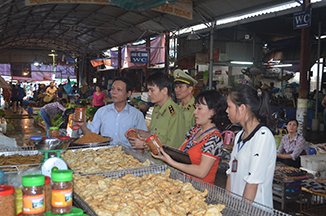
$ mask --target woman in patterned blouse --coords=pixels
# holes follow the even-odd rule
[[[223,140],[218,128],[227,118],[226,113],[226,99],[218,92],[214,90],[207,90],[209,91],[204,91],[197,95],[195,99],[196,108],[194,114],[197,125],[191,128],[189,132],[186,135],[185,140],[179,149],[180,150],[189,154],[191,164],[186,164],[177,162],[171,158],[168,154],[167,155],[161,147],[160,152],[157,156],[152,153],[152,157],[160,159],[175,168],[213,184],[215,180],[215,176],[218,168],[219,160],[223,151]]]
[[[283,162],[284,164],[298,168],[301,166],[300,161],[300,155],[308,155],[309,151],[308,144],[307,146],[306,141],[303,136],[297,133],[298,126],[298,122],[296,119],[292,119],[290,120],[289,120],[286,127],[288,132],[288,134],[284,136],[283,137],[281,141],[280,145],[277,151],[277,157],[278,157],[277,161]]]

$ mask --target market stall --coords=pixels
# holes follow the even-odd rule
[[[142,154],[120,143],[114,143],[104,146],[69,146],[79,139],[65,141],[44,145],[44,141],[34,141],[34,145],[40,150],[34,150],[19,148],[15,151],[0,152],[0,158],[10,162],[9,157],[21,158],[14,164],[8,164],[0,167],[7,176],[5,184],[13,185],[16,189],[17,199],[22,195],[18,193],[21,185],[20,179],[27,174],[44,173],[44,166],[50,171],[61,160],[68,165],[68,169],[73,170],[73,206],[83,210],[88,215],[105,215],[115,213],[124,213],[132,211],[135,215],[148,214],[155,212],[169,212],[173,215],[185,215],[190,213],[194,215],[218,215],[219,211],[223,215],[288,215],[282,212],[268,208],[257,203],[252,203],[237,195],[231,194],[223,189],[202,181],[165,165],[158,163],[146,154]],[[57,160],[54,164],[52,160]]]

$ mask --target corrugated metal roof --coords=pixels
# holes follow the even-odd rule
[[[205,22],[233,15],[250,11],[256,9],[260,9],[281,3],[288,2],[287,0],[193,0],[193,20],[186,19],[171,15],[150,10],[146,11],[130,11],[111,5],[77,4],[50,4],[30,6],[25,6],[24,1],[18,0],[6,1],[6,2],[0,6],[0,51],[15,49],[58,50],[65,51],[66,55],[76,54],[81,55],[86,46],[88,52],[98,53],[113,46],[122,45],[143,38]]]

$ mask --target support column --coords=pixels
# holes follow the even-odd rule
[[[118,50],[118,61],[117,72],[115,76],[116,77],[120,77],[121,73],[120,75],[121,71],[121,64],[122,58],[121,51],[121,47],[119,47]]]
[[[150,37],[147,37],[146,40],[146,51],[148,51],[148,62],[145,67],[145,71],[143,72],[145,72],[145,76],[146,78],[150,75],[148,69],[148,68],[150,65],[151,47],[150,49],[151,45],[150,44]]]
[[[165,73],[166,73],[170,72],[168,71],[169,67],[169,41],[170,37],[169,36],[169,32],[165,33],[165,71],[164,69]]]
[[[299,122],[298,133],[303,135],[304,137],[306,136],[307,122],[307,97],[308,93],[307,91],[308,81],[307,81],[309,62],[309,56],[310,34],[310,27],[305,28],[301,29],[301,43],[300,64],[300,73],[299,92],[298,105],[296,114],[296,118]],[[310,0],[304,0],[304,4],[303,6],[305,10],[309,9],[310,7]]]
[[[213,21],[211,22],[210,35],[210,57],[209,74],[209,89],[212,89],[212,85],[213,71],[213,52],[214,36],[214,30],[215,22]]]

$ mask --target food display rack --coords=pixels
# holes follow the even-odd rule
[[[314,192],[303,187],[301,191],[300,202],[300,211],[301,215],[315,216],[318,215],[325,215],[326,209],[326,193],[320,193]]]
[[[275,210],[263,205],[256,203],[249,204],[249,200],[245,201],[243,197],[237,195],[209,183],[201,181],[201,180],[187,175],[179,171],[169,168],[171,169],[170,178],[184,182],[189,182],[198,190],[203,192],[206,188],[208,191],[208,195],[206,196],[206,200],[207,204],[223,204],[227,207],[221,212],[224,216],[244,216],[248,215],[273,216],[271,215],[280,216],[288,216],[288,214]],[[123,170],[119,170],[115,173],[111,172],[105,172],[94,174],[88,174],[85,176],[99,175],[103,175],[110,178],[121,177],[129,173],[135,176],[139,177],[149,173],[161,173],[166,171],[168,167],[165,165],[155,165],[157,166],[144,167],[140,167],[135,169]],[[76,193],[73,193],[73,199],[74,205],[82,209],[91,216],[98,216],[94,210]]]
[[[90,150],[94,150],[95,151],[101,149],[105,149],[109,148],[118,147],[120,144],[122,147],[122,151],[123,151],[127,154],[132,156],[136,159],[140,161],[142,163],[146,161],[148,159],[150,162],[150,166],[152,166],[158,164],[157,162],[147,155],[138,153],[136,150],[132,149],[127,146],[120,143],[118,143],[116,144],[107,146],[97,147],[82,148],[82,151]],[[86,173],[76,172],[71,168],[69,167],[74,173],[82,175],[97,174],[101,174],[105,172],[111,172],[115,173],[116,170],[108,171],[95,172],[91,173]],[[69,149],[74,152],[80,149],[78,148],[74,149]],[[120,171],[122,170],[118,170],[116,171]],[[125,170],[127,169],[122,169]],[[132,169],[134,169],[133,167]]]

